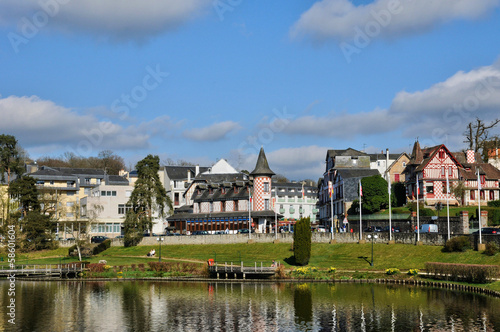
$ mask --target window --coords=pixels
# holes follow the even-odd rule
[[[482,190],[480,192],[481,201],[482,199],[484,202],[485,198],[485,192],[486,191]]]
[[[485,179],[486,181],[485,176],[486,175],[481,175],[480,178],[481,184],[484,185],[485,183]]]
[[[395,178],[395,182],[399,182],[400,180],[400,174],[394,174]]]
[[[441,168],[441,176],[444,177],[445,175],[445,168],[443,165]]]
[[[447,186],[446,182],[442,182],[442,193],[446,194],[447,192]]]
[[[174,205],[179,205],[179,193],[174,193]]]
[[[239,190],[239,188],[235,186],[234,189],[234,193],[237,194],[238,194]]]
[[[476,191],[472,190],[470,192],[470,200],[475,200],[475,192]]]
[[[453,176],[453,170],[452,166],[449,166],[448,173],[449,177]]]
[[[75,183],[74,181],[67,181],[67,187],[74,187]]]
[[[50,183],[50,185],[54,185],[54,181],[52,180],[48,183]]]
[[[97,185],[101,184],[101,179],[97,178],[99,179],[96,179],[96,184],[99,184]]]
[[[430,185],[426,186],[426,192],[429,194],[433,194],[434,192],[434,190],[433,185]]]
[[[406,162],[402,162],[402,166],[405,167],[406,167]]]
[[[127,197],[130,197],[132,192],[131,190],[127,190],[125,193],[126,198]]]
[[[270,190],[269,186],[269,182],[264,182],[263,184],[264,188],[264,192],[268,193]]]
[[[74,196],[75,194],[75,192],[73,191],[68,191],[67,194],[67,196]]]
[[[227,202],[223,201],[221,203],[221,212],[225,212],[226,210],[226,203]]]
[[[213,202],[209,202],[209,212],[213,212]]]
[[[91,183],[91,178],[85,178],[85,183],[86,185],[90,185]]]
[[[234,203],[234,211],[239,211],[238,200],[235,200]]]
[[[66,205],[68,207],[73,207],[74,206],[74,202],[67,202]]]
[[[40,180],[39,181],[38,180],[36,184],[39,185],[44,185],[45,182]]]
[[[125,214],[125,204],[119,204],[118,207],[118,214],[122,215]]]
[[[494,200],[494,192],[495,191],[491,190],[489,192],[489,198],[490,202],[492,200]]]
[[[71,218],[75,216],[74,215],[72,212],[67,212],[66,215],[67,218]]]
[[[106,196],[106,191],[101,191],[101,196]]]
[[[444,159],[445,155],[445,152],[442,150],[440,150],[439,153],[439,159]]]
[[[226,191],[225,187],[222,187],[221,189],[221,193],[224,194],[226,193]]]
[[[264,202],[264,210],[270,210],[270,203],[269,199],[265,199]]]
[[[380,161],[377,161],[377,166],[380,167]]]

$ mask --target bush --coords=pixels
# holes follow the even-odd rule
[[[435,216],[435,211],[431,209],[427,208],[425,208],[423,203],[421,202],[419,202],[419,215],[422,216]],[[416,212],[417,210],[417,204],[418,203],[415,202],[407,204],[407,208],[412,212]]]
[[[87,266],[90,272],[96,273],[100,273],[105,271],[105,264],[94,263],[92,264],[88,264]]]
[[[77,247],[78,246],[74,245],[68,248],[68,256],[72,256],[73,255],[73,251],[77,249]]]
[[[302,266],[307,265],[309,261],[311,253],[311,233],[310,218],[308,217],[306,218],[302,218],[297,222],[295,226],[294,237],[294,256],[296,264]]]
[[[488,242],[486,245],[485,251],[483,252],[484,254],[489,256],[493,256],[497,253],[498,253],[500,249],[498,244],[494,242]]]
[[[496,200],[494,201],[490,201],[487,203],[488,207],[500,207],[500,200]]]
[[[93,248],[92,254],[95,255],[96,255],[110,248],[111,244],[111,240],[109,239],[107,239]]]
[[[500,266],[492,265],[483,265],[461,264],[426,262],[425,264],[427,272],[435,278],[444,278],[445,280],[460,281],[465,281],[471,283],[486,283],[492,281],[499,276],[500,270]]]
[[[469,237],[465,236],[460,236],[458,237],[454,237],[447,241],[442,250],[444,252],[463,252],[471,248]]]

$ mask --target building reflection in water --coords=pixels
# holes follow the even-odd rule
[[[357,284],[263,283],[200,283],[128,281],[116,282],[38,282],[16,281],[16,327],[6,326],[5,320],[0,320],[0,330],[27,331],[89,331],[93,330],[112,331],[262,331],[425,331],[429,330],[482,331],[500,330],[500,299],[462,292],[418,287]],[[3,304],[9,302],[7,281],[0,281],[0,299]],[[6,306],[1,305],[0,314],[6,318]]]

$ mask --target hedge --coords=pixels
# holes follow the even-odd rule
[[[500,207],[500,200],[496,200],[494,201],[490,201],[487,203],[488,207]]]
[[[489,207],[481,207],[481,211],[488,211],[488,225],[492,226],[495,225],[500,225],[500,208],[493,207],[487,206]],[[478,214],[478,209],[476,209],[476,217]],[[488,202],[488,206],[489,204],[491,202]]]
[[[426,262],[425,266],[428,273],[435,278],[456,281],[465,281],[471,283],[487,283],[498,277],[500,273],[500,266],[492,265],[459,264],[430,262]]]
[[[111,247],[111,240],[109,239],[107,239],[93,248],[93,252],[92,250],[93,255],[96,255],[102,252]]]

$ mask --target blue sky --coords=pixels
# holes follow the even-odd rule
[[[388,148],[393,152],[409,151],[417,136],[424,147],[444,143],[454,150],[465,149],[462,135],[467,124],[477,117],[489,121],[497,117],[500,106],[500,0],[388,0],[366,1],[331,0],[313,1],[181,0],[154,1],[76,0],[2,0],[0,6],[0,132],[15,135],[33,159],[44,155],[59,156],[68,151],[81,155],[96,155],[101,150],[112,149],[131,165],[150,153],[159,155],[162,160],[181,159],[208,166],[223,157],[238,169],[252,169],[260,147],[264,146],[272,169],[292,179],[317,178],[322,174],[327,149],[353,148],[373,153]]]

